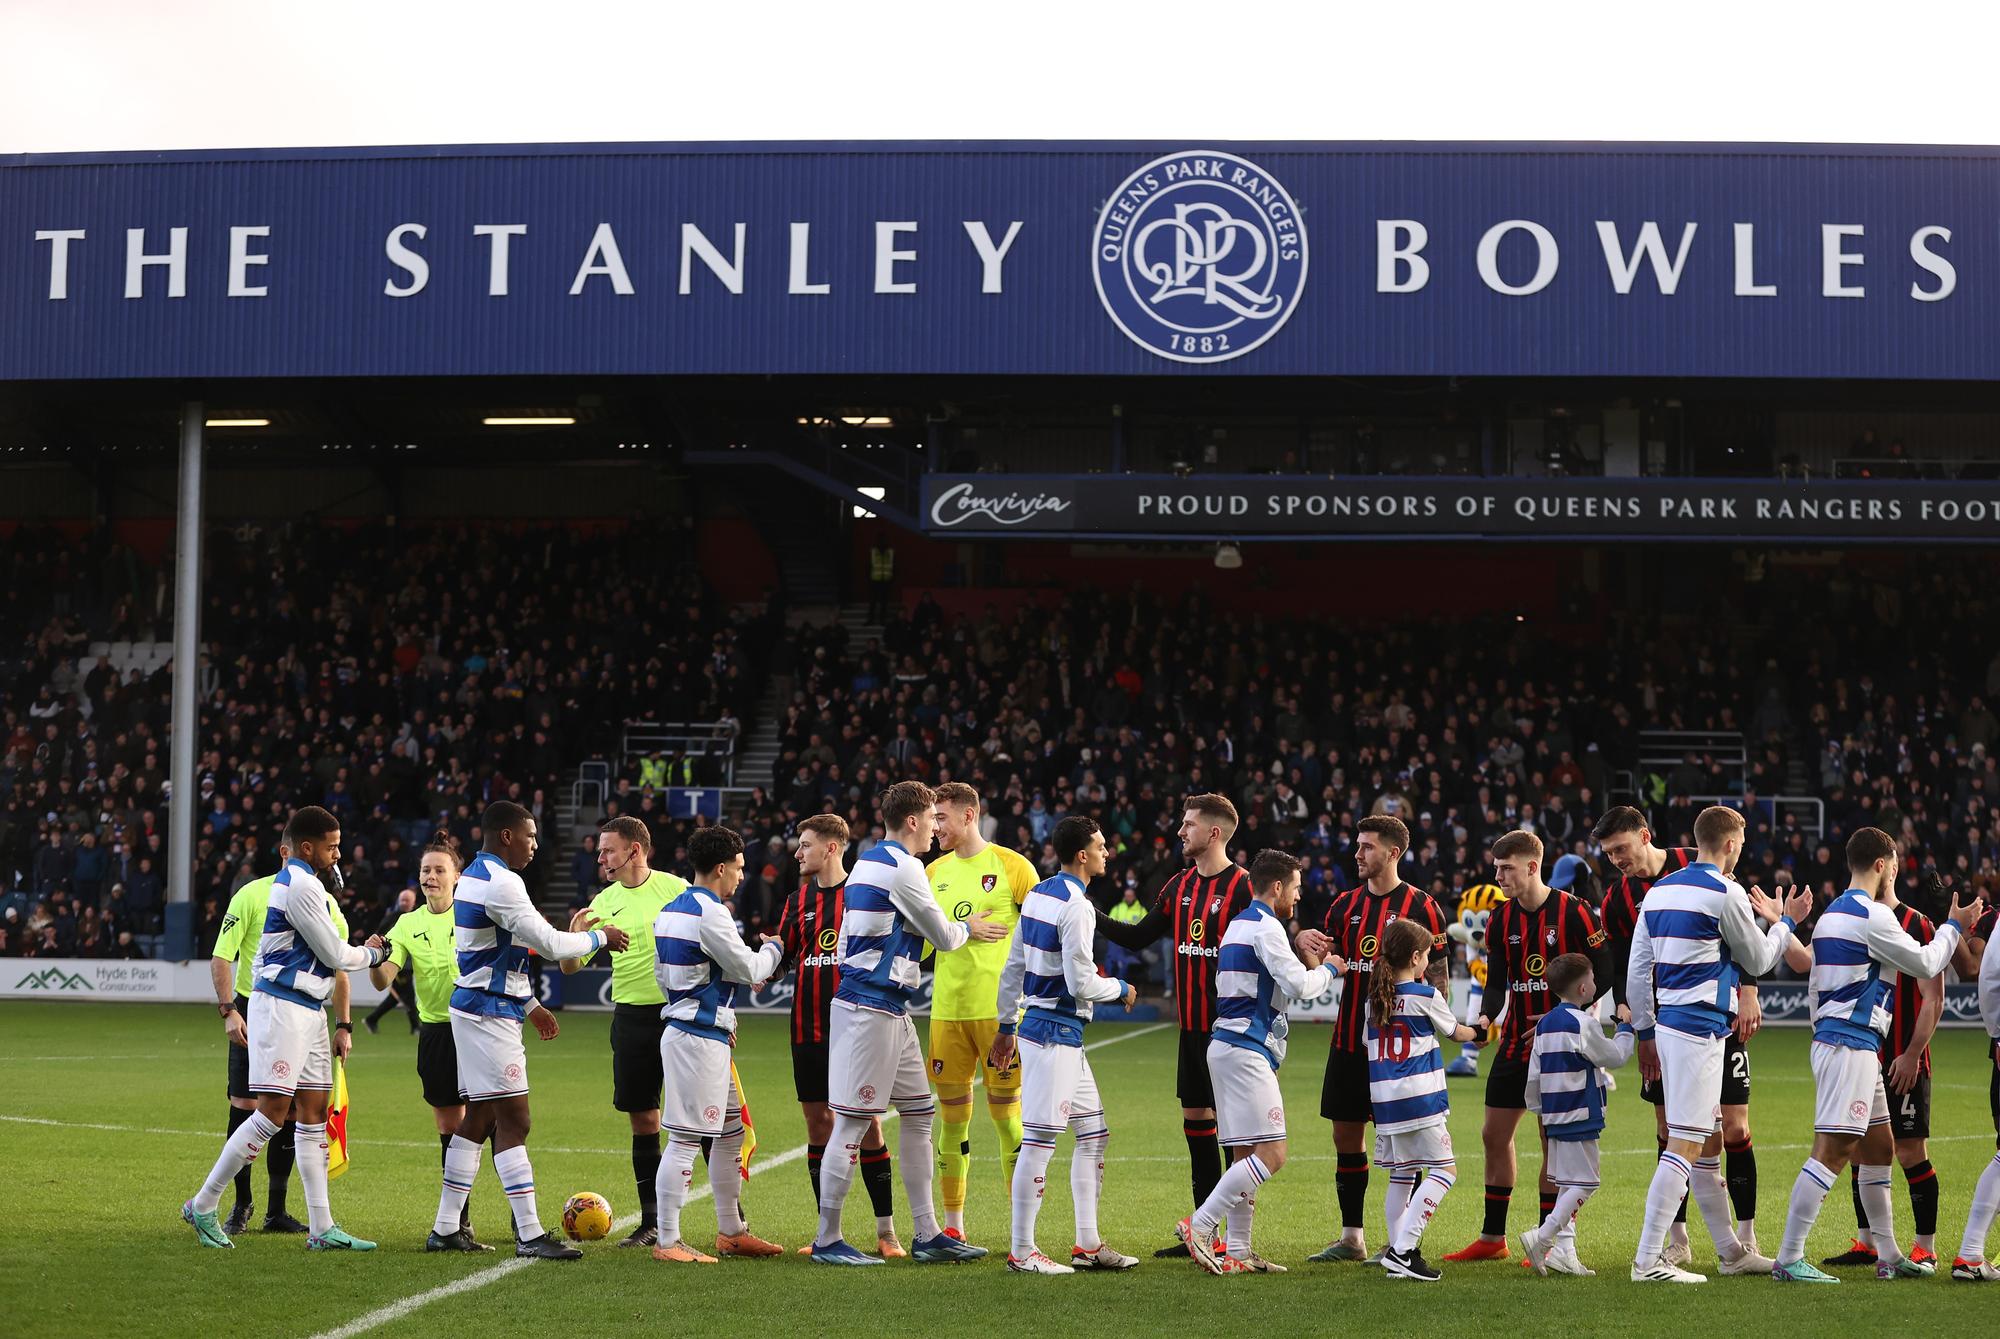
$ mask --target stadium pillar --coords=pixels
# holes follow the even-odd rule
[[[192,900],[192,858],[196,817],[196,741],[198,717],[200,577],[202,560],[204,407],[198,400],[183,403],[176,531],[170,769],[172,793],[167,812],[169,860],[168,902],[165,909],[163,957],[184,962],[193,956],[195,927]]]

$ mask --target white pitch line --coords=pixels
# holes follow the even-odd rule
[[[347,1339],[404,1317],[432,1302],[487,1286],[532,1263],[515,1257],[480,1271],[378,1308],[340,1327],[313,1335],[310,1339]],[[807,1146],[801,1145],[754,1164],[749,1171],[751,1176],[805,1157]],[[1168,1028],[1169,1024],[1159,1023],[1142,1027],[1091,1043],[1085,1050],[1095,1050]],[[628,1215],[613,1224],[613,1233],[624,1231],[638,1223],[639,1215]],[[692,1190],[690,1199],[697,1199],[710,1191],[706,1185]]]
[[[435,1301],[484,1287],[534,1263],[530,1260],[515,1257],[369,1312],[342,1326],[315,1334],[311,1339],[348,1339],[402,1318]],[[803,1158],[808,1146],[800,1145],[772,1157],[754,1162],[748,1173],[752,1177]],[[641,1215],[632,1214],[617,1219],[611,1226],[612,1235],[628,1231],[639,1223]],[[691,1188],[688,1200],[692,1202],[712,1193],[709,1185]]]

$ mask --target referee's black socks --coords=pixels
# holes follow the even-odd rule
[[[1344,1230],[1360,1230],[1363,1226],[1366,1195],[1369,1177],[1368,1156],[1364,1153],[1337,1152],[1335,1177],[1337,1194]]]
[[[657,1227],[656,1177],[662,1158],[661,1135],[657,1132],[649,1134],[633,1134],[632,1139],[632,1164],[641,1212],[641,1227]]]
[[[1216,1121],[1211,1117],[1204,1120],[1184,1119],[1184,1132],[1189,1152],[1193,1201],[1198,1206],[1205,1201],[1221,1179],[1223,1168]]]
[[[266,1211],[267,1217],[285,1214],[289,1180],[295,1160],[295,1121],[287,1119],[278,1134],[268,1142],[264,1155],[268,1165],[269,1199]]]
[[[235,1206],[242,1207],[252,1202],[251,1184],[251,1164],[246,1163],[236,1174],[233,1180]],[[251,1111],[231,1105],[228,1110],[227,1134],[233,1136],[240,1125],[250,1117]]]

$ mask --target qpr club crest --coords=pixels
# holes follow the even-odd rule
[[[1190,150],[1158,158],[1135,170],[1105,203],[1093,235],[1093,273],[1100,300],[1119,328],[1137,344],[1166,359],[1191,363],[1214,363],[1238,357],[1267,341],[1289,320],[1303,290],[1308,260],[1306,232],[1298,208],[1286,189],[1259,166],[1224,150]]]

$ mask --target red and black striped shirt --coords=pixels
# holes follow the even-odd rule
[[[1487,930],[1488,976],[1482,999],[1482,1011],[1490,1018],[1501,1015],[1500,1058],[1526,1061],[1531,1056],[1536,1026],[1553,1004],[1544,978],[1548,964],[1563,953],[1580,952],[1599,958],[1607,937],[1596,912],[1584,900],[1562,890],[1552,890],[1539,907],[1531,910],[1512,898],[1499,904],[1490,917]]]
[[[1248,871],[1233,863],[1211,878],[1202,875],[1192,866],[1166,881],[1156,898],[1153,911],[1168,920],[1175,955],[1173,976],[1179,1024],[1182,1030],[1206,1034],[1213,1029],[1215,1009],[1215,974],[1221,940],[1230,920],[1253,900]]]
[[[779,936],[784,950],[779,970],[796,965],[791,1013],[793,1044],[820,1043],[828,1041],[830,1006],[838,986],[839,972],[838,940],[845,883],[831,888],[820,887],[815,880],[807,880],[785,903],[779,919]]]
[[[1898,973],[1891,995],[1891,1024],[1881,1046],[1881,1056],[1885,1063],[1901,1056],[1913,1041],[1921,1000],[1919,989],[1922,979]],[[1900,927],[1921,945],[1928,945],[1935,936],[1935,926],[1929,919],[1913,908],[1899,905],[1894,914]],[[1931,1070],[1928,1042],[1922,1052],[1921,1068],[1926,1074]]]
[[[1338,895],[1329,908],[1322,929],[1332,941],[1332,951],[1347,961],[1340,1014],[1333,1031],[1332,1049],[1357,1053],[1364,1049],[1364,1018],[1367,1011],[1368,980],[1380,951],[1380,938],[1388,925],[1398,919],[1416,919],[1441,940],[1444,934],[1444,918],[1437,904],[1428,894],[1403,883],[1387,894],[1374,894],[1364,885]]]
[[[1624,876],[1607,888],[1602,910],[1602,924],[1613,951],[1613,979],[1611,983],[1615,1002],[1626,1003],[1626,981],[1632,941],[1645,895],[1658,878],[1685,868],[1693,862],[1696,852],[1685,848],[1670,848],[1665,851],[1665,860],[1657,877]]]

